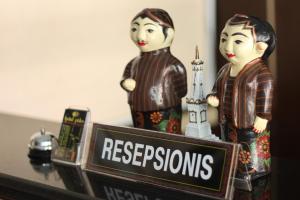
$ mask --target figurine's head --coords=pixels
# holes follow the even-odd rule
[[[221,34],[220,39],[219,49],[222,55],[230,62],[234,64],[245,64],[257,58],[267,59],[274,49],[275,47],[276,38],[275,33],[271,25],[267,22],[255,17],[251,16],[241,15],[237,14],[228,20]]]
[[[170,46],[173,40],[174,36],[174,26],[172,20],[167,12],[161,9],[150,9],[148,8],[143,10],[135,16],[131,23],[131,38],[135,44],[139,47],[142,52],[147,52],[163,48]]]

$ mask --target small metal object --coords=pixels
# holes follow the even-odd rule
[[[51,132],[46,132],[44,128],[43,127],[40,131],[32,135],[30,139],[30,143],[28,144],[29,150],[30,150],[28,155],[30,159],[37,160],[46,161],[50,161],[51,157],[51,151],[57,147],[57,141],[53,134],[49,133]]]

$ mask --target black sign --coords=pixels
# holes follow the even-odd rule
[[[154,184],[165,187],[197,193],[210,196],[212,195],[221,198],[227,198],[230,191],[230,178],[233,174],[236,163],[236,158],[237,146],[230,143],[213,142],[189,138],[183,136],[166,134],[159,132],[130,128],[126,128],[95,124],[93,130],[86,169],[132,179]]]

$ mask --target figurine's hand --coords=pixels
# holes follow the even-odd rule
[[[218,107],[219,105],[219,99],[215,96],[209,96],[207,100],[208,104],[209,104],[214,107]]]
[[[268,120],[261,118],[257,116],[256,117],[255,119],[253,131],[257,133],[259,133],[263,132],[266,128]]]
[[[136,81],[133,79],[125,79],[122,84],[122,85],[125,89],[129,91],[133,91],[134,90],[136,85]]]

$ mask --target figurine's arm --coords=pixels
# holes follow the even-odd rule
[[[223,66],[220,70],[217,75],[217,78],[215,82],[212,90],[210,94],[207,95],[206,100],[207,98],[207,103],[213,107],[218,107],[219,105],[219,99],[217,95],[218,95],[218,85],[219,79],[221,79],[227,66],[225,66],[227,65]]]
[[[176,70],[173,74],[173,86],[176,88],[174,89],[177,94],[178,97],[180,98],[184,97],[187,93],[187,76],[185,68],[182,64],[176,66]]]
[[[125,88],[125,90],[130,92],[134,90],[136,85],[136,81],[133,79],[132,79],[128,78],[130,79],[126,79],[122,81],[121,80],[121,85],[124,90]]]
[[[134,79],[132,71],[132,60],[126,67],[123,74],[122,80],[120,82],[121,87],[128,92],[130,92],[134,90],[136,85],[136,81]]]
[[[263,132],[266,128],[267,126],[268,120],[266,119],[261,118],[257,116],[256,116],[253,128],[254,132],[259,133]]]
[[[208,95],[207,102],[207,103],[213,107],[218,107],[219,105],[219,98],[218,100],[217,96],[210,95],[209,97]]]
[[[215,82],[211,93],[207,95],[206,100],[207,98],[207,103],[213,107],[218,107],[219,105],[219,100],[217,96],[217,79],[216,82]]]
[[[258,86],[257,85],[256,100],[256,117],[254,122],[253,129],[255,132],[260,133],[264,131],[266,129],[268,121],[272,119],[271,111],[272,107],[273,87],[273,80],[272,75],[268,68],[264,68],[259,74],[257,78]]]
[[[211,92],[211,93],[206,96],[207,102],[207,103],[213,107],[218,107],[220,102],[219,103],[219,98],[217,96],[217,79]]]
[[[218,107],[220,102],[218,97],[217,96],[218,92],[218,88],[217,83],[218,85],[218,79],[217,79],[211,92],[211,93],[206,96],[207,102],[207,103],[213,107]]]

